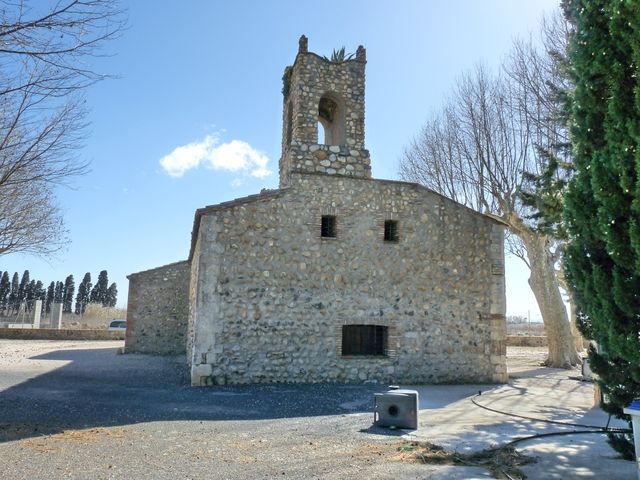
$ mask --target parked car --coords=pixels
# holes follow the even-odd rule
[[[122,319],[113,319],[110,323],[108,329],[110,331],[126,331],[126,327],[127,325],[126,320]]]

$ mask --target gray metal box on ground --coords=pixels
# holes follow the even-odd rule
[[[374,425],[382,427],[390,427],[410,429],[418,429],[418,411],[419,399],[418,392],[414,390],[400,389],[395,389],[387,392],[374,394]]]

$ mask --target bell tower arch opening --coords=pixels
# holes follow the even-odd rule
[[[318,107],[318,118],[319,128],[322,127],[323,132],[318,132],[318,143],[328,145],[346,145],[345,107],[343,102],[337,94],[330,92],[323,95],[320,99]]]

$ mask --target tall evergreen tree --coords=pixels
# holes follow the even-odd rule
[[[46,292],[45,306],[44,307],[45,313],[49,314],[51,310],[51,304],[52,304],[54,300],[55,290],[55,282],[52,281],[49,285]]]
[[[108,285],[108,275],[106,270],[104,270],[99,273],[98,279],[90,294],[90,299],[91,303],[97,303],[105,305],[107,295]]]
[[[65,280],[63,298],[63,312],[68,313],[72,313],[72,307],[75,288],[74,280],[73,275],[69,275]]]
[[[4,312],[7,308],[9,294],[11,289],[11,284],[9,278],[9,272],[5,271],[0,278],[0,313]]]
[[[117,286],[115,282],[109,286],[107,292],[104,306],[109,307],[115,307],[117,303],[117,293],[118,295]]]
[[[16,312],[19,305],[19,300],[18,302],[19,294],[18,296],[19,288],[19,276],[17,272],[14,272],[12,279],[9,297],[8,306],[8,310],[11,312]]]
[[[25,300],[29,282],[30,282],[30,275],[29,270],[24,270],[23,274],[19,284],[16,302],[16,311],[18,311]]]
[[[43,302],[43,306],[46,298],[46,291],[45,291],[43,283],[39,280],[35,282],[34,295],[34,300],[40,300]]]
[[[35,296],[36,284],[36,280],[32,280],[25,286],[25,309],[30,312],[32,309]]]
[[[34,283],[35,284],[33,288],[33,297],[32,310],[35,309],[36,301],[42,301],[40,313],[40,317],[41,319],[44,311],[44,303],[46,295],[46,291],[45,291],[43,283],[39,280]]]
[[[64,286],[63,282],[58,281],[55,286],[54,295],[54,303],[63,303],[64,293]]]
[[[581,327],[584,334],[597,342],[597,349],[591,348],[589,354],[591,367],[599,377],[598,382],[604,394],[603,409],[619,417],[624,417],[622,409],[640,394],[640,229],[640,3],[631,1],[613,2],[606,0],[564,0],[565,15],[575,28],[570,50],[571,72],[576,86],[572,106],[572,140],[575,175],[570,182],[565,198],[564,216],[570,241],[566,251],[566,267],[579,311]],[[610,435],[610,443],[628,458],[633,456],[632,437],[628,435]]]
[[[86,306],[89,302],[89,297],[92,287],[91,276],[89,272],[84,275],[83,279],[78,288],[78,293],[76,297],[75,314],[84,314]]]

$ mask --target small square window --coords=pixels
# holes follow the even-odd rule
[[[321,237],[336,238],[336,217],[331,215],[323,215],[321,221]]]
[[[384,224],[384,241],[394,242],[398,242],[398,222],[394,220],[386,220]]]

